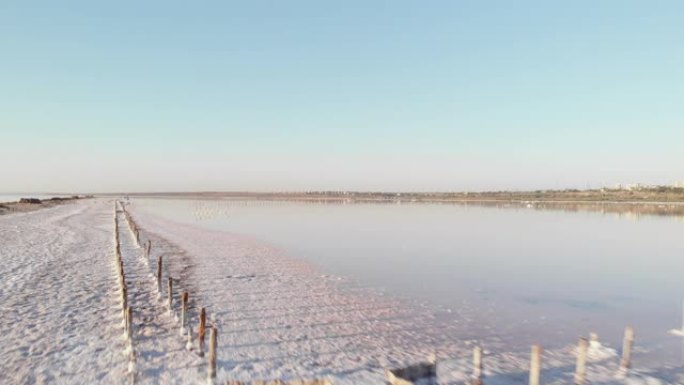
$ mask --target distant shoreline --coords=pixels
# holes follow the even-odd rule
[[[516,192],[512,191],[482,192],[353,192],[324,191],[314,192],[173,192],[96,194],[100,196],[160,197],[212,199],[230,198],[286,200],[296,200],[364,202],[412,202],[457,203],[538,203],[542,202],[557,203],[653,203],[657,204],[684,203],[684,188],[666,187],[658,187],[633,190],[612,189],[592,190],[548,190]]]
[[[18,201],[10,202],[0,202],[0,215],[13,213],[28,212],[44,208],[51,207],[77,200],[82,199],[90,198],[90,196],[73,196],[69,197],[56,197],[45,199],[29,198],[31,197],[22,198]]]

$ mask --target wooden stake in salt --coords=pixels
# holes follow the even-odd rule
[[[481,346],[476,346],[473,350],[473,380],[472,385],[482,385],[482,380],[483,366],[482,355],[483,351]]]
[[[156,274],[158,286],[159,291],[161,291],[162,271],[163,258],[160,254],[160,256],[158,256],[157,265],[157,270]]]
[[[200,313],[199,328],[198,332],[199,348],[199,355],[202,356],[204,355],[205,336],[206,318],[206,311],[204,307],[202,307]]]
[[[631,367],[631,356],[634,339],[634,330],[631,326],[625,327],[623,342],[623,346],[622,357],[620,363],[620,373],[626,374]]]
[[[182,298],[181,319],[180,333],[182,337],[185,333],[185,329],[187,321],[188,300],[189,294],[185,290],[182,294]]]
[[[210,330],[209,354],[208,361],[208,377],[211,382],[216,378],[216,356],[217,334],[217,330],[215,326],[212,326]]]
[[[129,306],[126,311],[126,326],[127,336],[128,338],[130,343],[132,343],[133,334],[132,323],[132,308]]]
[[[541,354],[542,348],[538,345],[533,345],[531,352],[531,358],[529,380],[529,385],[540,385],[541,358]]]
[[[169,310],[172,311],[173,311],[173,282],[172,277],[168,277],[168,294],[167,292],[168,298],[168,302]]]
[[[577,352],[576,369],[574,379],[574,384],[579,385],[584,385],[586,377],[586,365],[587,355],[589,343],[586,338],[580,338],[578,344],[577,348]]]

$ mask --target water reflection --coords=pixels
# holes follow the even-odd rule
[[[144,199],[187,201],[192,202],[193,208],[193,215],[199,220],[222,218],[229,216],[231,207],[257,207],[280,206],[295,203],[318,206],[335,205],[366,205],[370,204],[379,205],[453,205],[466,207],[490,207],[502,209],[526,209],[560,211],[569,213],[578,212],[591,212],[605,214],[613,214],[625,219],[638,220],[643,217],[654,216],[673,217],[679,222],[684,222],[684,203],[634,202],[588,202],[576,201],[564,202],[542,201],[421,201],[396,199],[390,200],[379,200],[370,202],[366,200],[342,199],[331,198],[323,199],[310,198],[304,199],[244,198],[238,197],[217,199],[213,198],[190,197],[180,198],[176,197],[170,198],[162,196],[151,196]]]
[[[684,205],[674,204],[517,202],[448,202],[414,203],[402,201],[386,201],[373,203],[328,199],[301,201],[246,199],[137,199],[136,204],[141,208],[172,219],[246,235],[272,244],[297,257],[307,259],[325,272],[348,277],[396,296],[416,299],[447,309],[457,309],[464,302],[478,304],[483,322],[489,323],[513,348],[525,348],[532,342],[555,341],[561,345],[573,343],[577,336],[597,332],[615,347],[619,346],[622,329],[628,324],[636,326],[640,345],[660,353],[649,357],[660,362],[680,363],[681,341],[666,333],[681,317],[680,306],[684,289],[681,273],[684,269],[684,245],[681,241],[681,222],[684,217]]]

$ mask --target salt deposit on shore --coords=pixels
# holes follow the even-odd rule
[[[440,310],[380,295],[371,289],[350,285],[342,278],[322,275],[304,262],[252,239],[165,220],[131,206],[129,210],[142,229],[142,241],[151,240],[153,247],[148,261],[141,257],[142,250],[134,245],[131,231],[120,231],[122,251],[134,314],[134,337],[139,356],[137,367],[138,383],[164,383],[193,384],[206,382],[206,359],[185,348],[185,340],[178,334],[179,323],[169,314],[158,295],[153,273],[157,256],[163,255],[167,272],[178,280],[178,289],[190,292],[190,325],[197,325],[199,306],[206,306],[210,323],[219,329],[218,358],[218,380],[328,377],[335,384],[383,384],[383,368],[419,362],[433,354],[437,355],[440,384],[462,383],[470,377],[470,353],[475,343],[485,346],[485,384],[526,384],[530,352],[503,352],[499,338],[466,304],[448,319],[440,316]],[[0,309],[0,382],[22,384],[45,383],[124,383],[128,381],[113,259],[113,201],[98,198],[28,213],[7,215],[0,218],[0,259]],[[651,371],[635,370],[625,378],[617,378],[617,352],[609,347],[593,347],[599,350],[589,357],[588,380],[593,384],[682,384],[681,368],[657,368]],[[574,368],[573,341],[567,341],[567,348],[543,352],[542,383],[570,383]]]

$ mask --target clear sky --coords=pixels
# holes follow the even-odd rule
[[[3,0],[0,11],[0,192],[61,191],[92,192],[117,191],[271,190],[343,189],[362,190],[469,190],[592,187],[622,183],[669,183],[684,180],[684,1],[320,1],[22,1]]]

